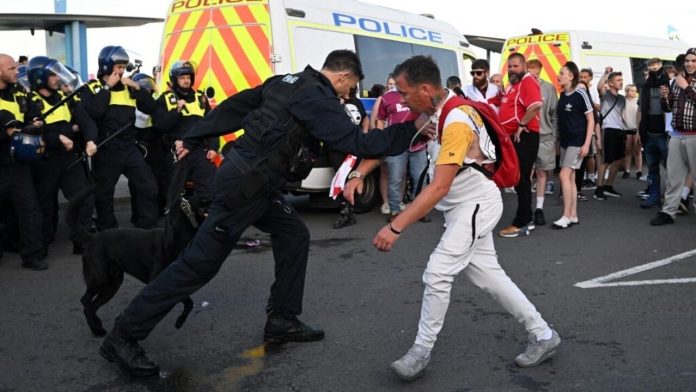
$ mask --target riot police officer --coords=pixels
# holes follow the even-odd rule
[[[113,203],[115,187],[122,173],[128,178],[129,185],[134,191],[131,197],[136,198],[135,227],[148,229],[155,226],[158,218],[156,199],[157,188],[153,174],[135,143],[136,130],[134,126],[136,108],[147,114],[152,114],[157,108],[152,96],[129,78],[123,76],[129,57],[126,51],[120,46],[106,46],[100,52],[98,58],[99,69],[97,73],[98,80],[91,80],[81,97],[84,109],[96,123],[98,128],[98,138],[100,142],[112,136],[114,137],[101,147],[92,159],[95,187],[95,202],[97,214],[97,230],[104,230],[117,227],[118,223],[115,217]]]
[[[177,302],[200,288],[213,278],[245,229],[251,225],[271,234],[275,265],[275,278],[268,303],[264,340],[271,343],[322,340],[324,332],[306,325],[296,317],[302,312],[305,273],[309,248],[309,231],[293,208],[279,192],[285,182],[303,179],[308,175],[319,151],[321,142],[345,153],[366,156],[394,155],[403,152],[421,127],[429,123],[427,117],[389,127],[382,132],[363,133],[346,115],[337,97],[344,95],[363,78],[361,65],[356,53],[346,50],[330,52],[320,72],[308,66],[303,72],[273,77],[255,88],[245,90],[225,100],[184,136],[178,156],[184,159],[194,142],[203,138],[245,129],[245,133],[230,149],[217,173],[210,212],[192,241],[172,264],[145,287],[116,320],[113,331],[106,337],[100,351],[105,358],[116,362],[125,373],[135,375],[158,374],[158,365],[149,359],[137,341],[144,339]]]
[[[45,154],[43,158],[32,163],[34,183],[43,219],[43,228],[42,233],[44,246],[48,247],[54,240],[58,221],[58,194],[59,188],[69,201],[77,192],[89,185],[86,165],[82,162],[76,165],[71,165],[77,158],[77,131],[81,132],[86,145],[86,153],[91,156],[96,150],[97,129],[93,121],[75,100],[62,101],[65,96],[60,89],[62,84],[67,85],[73,78],[72,73],[58,61],[45,56],[36,56],[29,61],[27,74],[31,88],[29,109],[25,117],[32,119],[40,119],[43,123],[43,138],[45,142]],[[86,231],[92,226],[93,197],[88,197],[79,209],[79,223]],[[81,239],[75,237],[75,233],[71,233],[74,254],[81,254],[84,246]]]
[[[27,95],[16,86],[18,72],[16,62],[8,55],[0,53],[0,124],[1,128],[0,133],[0,198],[9,200],[18,218],[18,225],[20,237],[20,256],[22,260],[22,267],[38,270],[49,268],[45,261],[46,253],[41,236],[42,218],[36,197],[29,164],[22,162],[18,149],[32,146],[22,146],[23,140],[19,129],[25,124],[25,114],[28,108]],[[11,154],[11,143],[18,143],[15,150],[16,154]],[[39,152],[41,148],[40,144],[30,151]],[[6,213],[7,206],[0,205],[1,209]],[[29,155],[28,159],[36,158]]]
[[[157,130],[164,133],[166,141],[171,151],[175,151],[175,142],[182,139],[186,131],[194,127],[210,110],[209,104],[203,92],[193,88],[195,81],[196,71],[194,65],[188,61],[177,61],[172,66],[169,72],[169,83],[170,89],[159,97],[157,102],[161,109],[161,115],[154,116],[154,125]],[[214,137],[203,140],[192,148],[189,154],[188,168],[189,168],[188,178],[193,180],[193,191],[205,197],[210,197],[212,190],[216,169],[213,163],[219,146],[218,138]],[[165,178],[170,179],[173,172],[174,161],[171,156],[166,159],[167,174]],[[169,180],[164,188],[168,190]]]

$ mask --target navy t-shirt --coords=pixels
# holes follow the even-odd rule
[[[583,145],[586,137],[587,123],[586,114],[593,111],[591,100],[588,93],[585,89],[578,88],[569,94],[564,91],[560,94],[557,109],[560,147],[566,148],[570,146],[579,147]]]

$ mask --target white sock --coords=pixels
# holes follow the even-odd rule
[[[590,180],[595,181],[596,181],[597,177],[596,171],[595,173],[590,173],[589,176]]]
[[[542,197],[536,197],[536,208],[539,209],[543,209],[544,199],[546,198]]]
[[[536,334],[536,337],[537,341],[547,340],[551,339],[553,335],[553,331],[548,327],[547,326],[546,330],[540,333]]]
[[[688,196],[690,192],[690,188],[689,188],[685,186],[683,188],[682,195],[682,199],[686,199]]]

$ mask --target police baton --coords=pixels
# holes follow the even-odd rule
[[[106,143],[121,133],[128,128],[132,126],[132,124],[128,123],[109,136],[97,145],[97,150]],[[84,160],[87,156],[86,152],[83,152],[76,161],[73,162],[67,166],[66,170],[69,169],[78,163]]]
[[[41,114],[38,118],[41,122],[42,121],[52,113],[79,93],[87,84],[85,83],[77,88],[77,89],[67,96],[62,99],[56,104],[51,107],[47,112]]]

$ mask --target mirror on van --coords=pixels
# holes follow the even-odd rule
[[[210,99],[214,98],[215,94],[215,89],[211,86],[210,86],[206,88],[205,92],[205,96],[209,99]]]

